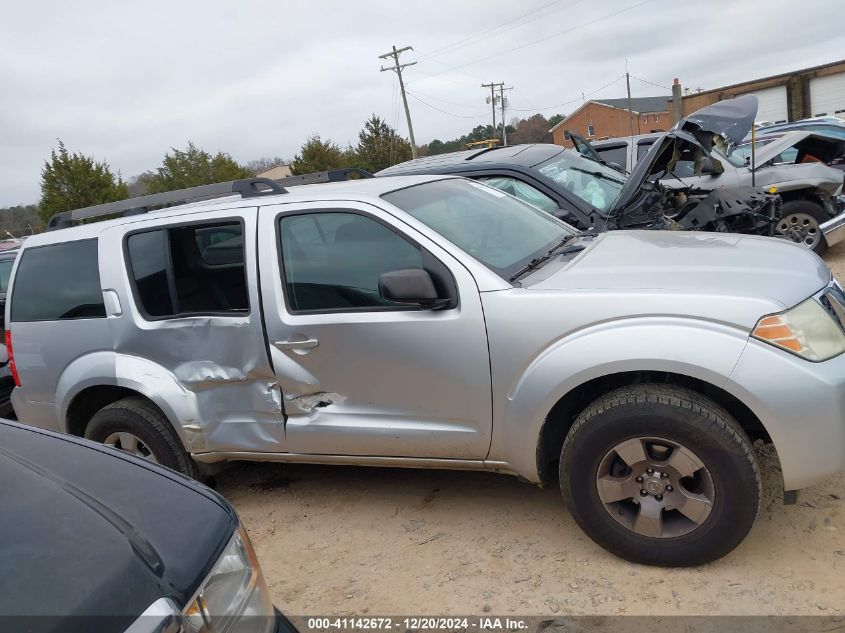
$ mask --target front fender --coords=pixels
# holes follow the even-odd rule
[[[721,388],[726,384],[748,341],[748,332],[731,326],[706,321],[665,317],[650,317],[607,322],[586,328],[557,341],[537,355],[527,368],[513,383],[509,392],[496,399],[494,410],[493,438],[488,460],[506,462],[520,475],[533,482],[540,482],[537,460],[537,444],[546,417],[556,403],[568,393],[591,380],[614,374],[638,371],[670,372],[698,379]]]
[[[196,395],[182,388],[172,373],[159,365],[144,358],[107,351],[101,351],[79,357],[67,366],[60,377],[57,385],[56,405],[60,430],[67,432],[67,412],[74,399],[87,388],[99,386],[118,386],[132,390],[146,397],[158,406],[170,422],[189,452],[205,450],[204,436],[201,432]]]

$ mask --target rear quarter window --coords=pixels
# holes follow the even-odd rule
[[[46,321],[87,318],[105,318],[105,312],[99,274],[97,240],[91,239],[30,248],[23,251],[13,283],[11,306],[11,321]]]

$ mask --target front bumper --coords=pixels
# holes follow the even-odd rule
[[[725,388],[747,405],[762,423],[774,443],[781,464],[785,491],[797,490],[817,484],[845,469],[845,354],[821,363],[810,362],[754,339],[750,339]]]
[[[821,229],[826,241],[828,247],[831,247],[845,239],[845,196],[834,196],[831,200],[831,206],[836,214],[833,218],[821,224]]]

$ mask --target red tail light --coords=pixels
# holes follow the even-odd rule
[[[5,333],[5,337],[8,359],[8,364],[10,368],[14,382],[17,387],[21,386],[19,377],[14,359],[12,344],[11,331],[7,329]]]

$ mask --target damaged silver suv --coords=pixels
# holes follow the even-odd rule
[[[637,231],[584,234],[506,193],[460,177],[402,176],[294,186],[266,180],[237,181],[62,213],[49,223],[55,230],[26,240],[11,276],[7,339],[16,385],[12,404],[22,422],[100,441],[195,476],[219,461],[251,460],[486,470],[514,474],[536,484],[559,482],[567,506],[581,527],[600,545],[629,560],[658,565],[697,565],[727,554],[745,537],[757,517],[761,483],[751,441],[774,442],[781,462],[786,499],[845,468],[845,295],[818,256],[784,240],[726,234]],[[78,221],[117,214],[125,217],[73,226]],[[162,203],[178,206],[144,214]],[[332,172],[309,180],[335,180]],[[224,198],[176,204],[216,195]]]

